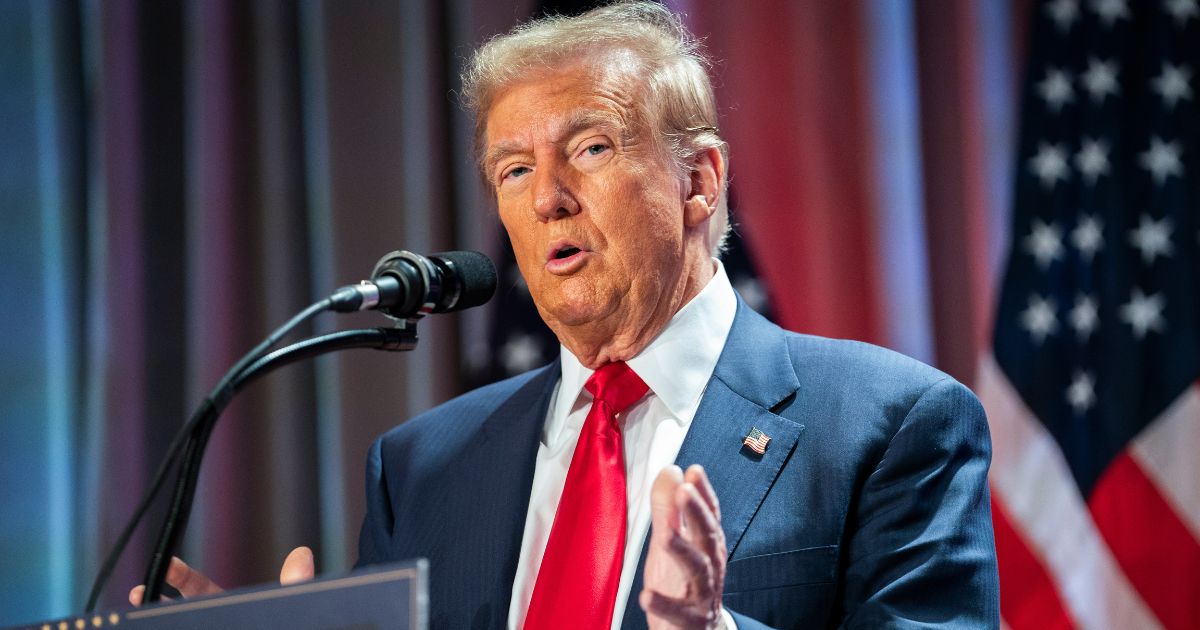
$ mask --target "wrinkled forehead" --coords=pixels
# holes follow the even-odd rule
[[[553,80],[563,83],[589,84],[601,91],[620,92],[629,96],[631,120],[625,120],[626,124],[639,126],[646,121],[649,109],[645,64],[634,52],[623,48],[606,48],[592,47],[561,54],[529,65],[514,73],[512,77],[492,89],[477,115],[476,141],[482,163],[488,149],[488,129],[497,104],[516,89]]]
[[[482,131],[482,161],[485,166],[490,163],[497,144],[524,140],[534,135],[544,138],[563,140],[587,129],[603,129],[628,140],[646,131],[644,93],[638,78],[603,67],[577,65],[540,73],[510,84],[496,95],[489,107]]]
[[[646,80],[642,71],[645,65],[633,52],[626,50],[606,50],[567,54],[530,65],[495,87],[491,94],[483,114],[485,124],[496,103],[513,90],[525,86],[552,82],[562,86],[571,86],[576,89],[590,87],[600,91],[618,91],[632,95],[639,101],[645,98],[646,90]]]

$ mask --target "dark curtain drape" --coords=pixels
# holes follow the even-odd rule
[[[44,211],[15,214],[31,237],[49,228],[62,243],[13,251],[31,277],[54,274],[62,300],[41,286],[43,317],[29,322],[31,330],[49,318],[65,341],[45,360],[65,366],[40,385],[59,400],[55,443],[65,461],[49,475],[56,514],[76,520],[55,535],[54,569],[46,569],[46,557],[26,555],[35,575],[16,588],[70,593],[55,605],[64,612],[77,608],[101,556],[126,520],[173,432],[222,373],[270,330],[334,287],[365,277],[379,257],[391,250],[495,249],[496,225],[471,169],[469,122],[453,98],[461,59],[477,40],[530,11],[518,8],[476,12],[467,2],[118,1],[6,3],[13,62],[32,62],[35,71],[7,82],[32,87],[25,118],[34,137],[5,149],[5,164],[28,167],[10,178],[35,188],[27,197]],[[485,343],[486,314],[425,321],[418,350],[405,356],[360,351],[287,368],[245,391],[226,412],[211,441],[186,545],[186,556],[222,583],[236,585],[270,580],[281,559],[295,544],[313,545],[323,571],[348,568],[362,512],[362,460],[372,437],[458,391],[462,346]],[[128,586],[139,582],[159,515],[153,511],[120,565],[101,605],[121,604]],[[376,315],[323,317],[302,333],[386,323]],[[44,600],[13,611],[14,619],[49,613]],[[56,165],[53,178],[37,171],[48,160]],[[52,270],[38,269],[57,251]]]

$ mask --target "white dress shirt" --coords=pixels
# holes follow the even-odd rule
[[[619,417],[623,425],[623,447],[627,478],[628,515],[625,552],[611,628],[619,629],[650,524],[650,490],[657,473],[674,462],[729,334],[736,310],[736,297],[721,263],[715,260],[716,274],[698,295],[676,313],[662,333],[626,364],[649,386],[649,392]],[[508,617],[507,627],[514,630],[523,626],[570,464],[592,397],[583,387],[593,372],[582,365],[564,346],[560,352],[561,376],[550,403],[538,453]]]

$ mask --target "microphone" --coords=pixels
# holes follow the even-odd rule
[[[340,288],[331,296],[332,304],[331,310],[342,312],[377,310],[394,319],[405,321],[419,318],[427,314],[456,311],[484,304],[494,295],[497,285],[497,272],[493,263],[483,254],[473,251],[450,251],[425,256],[404,250],[396,250],[382,257],[376,264],[369,280]]]

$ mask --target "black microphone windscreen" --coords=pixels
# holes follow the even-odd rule
[[[454,274],[461,282],[460,288],[461,294],[453,307],[454,311],[481,305],[491,299],[497,289],[497,271],[492,261],[483,254],[473,250],[441,252],[430,256],[432,260],[448,263]]]

